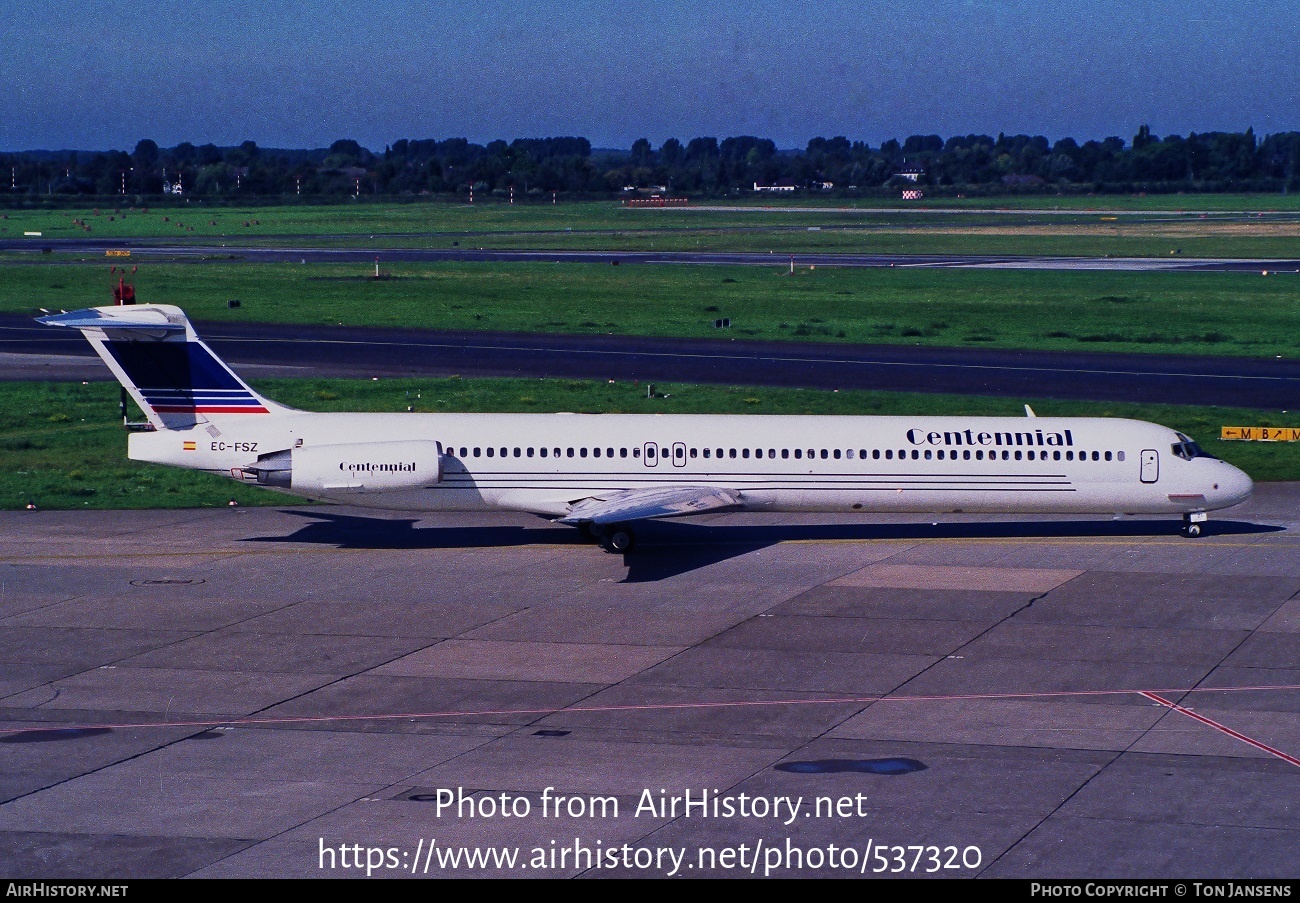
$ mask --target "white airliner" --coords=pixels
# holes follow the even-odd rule
[[[148,418],[148,429],[129,434],[129,458],[200,470],[310,498],[413,511],[505,510],[536,513],[585,529],[612,552],[632,548],[635,521],[727,510],[786,512],[1059,513],[1182,515],[1185,535],[1199,536],[1208,511],[1233,506],[1251,495],[1252,481],[1244,472],[1206,453],[1185,435],[1149,422],[1099,418],[1002,417],[311,413],[279,405],[252,390],[200,340],[181,309],[166,304],[93,308],[39,318],[43,324],[80,329]]]

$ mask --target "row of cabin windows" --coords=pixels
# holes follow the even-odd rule
[[[1108,451],[1015,450],[923,449],[898,449],[857,450],[857,457],[865,460],[869,456],[874,460],[959,460],[970,461],[997,460],[1064,461],[1125,461],[1125,453]],[[615,448],[528,448],[460,447],[461,459],[469,457],[511,457],[542,457],[615,458]],[[827,449],[780,449],[780,459],[855,459],[855,450]],[[702,449],[690,448],[689,457],[718,458],[751,458],[751,449]],[[752,456],[758,459],[779,457],[777,449],[752,449]],[[616,457],[629,458],[629,448],[618,448]],[[642,450],[638,447],[630,449],[631,458],[640,458]],[[672,450],[664,447],[659,454],[664,458],[671,458]]]

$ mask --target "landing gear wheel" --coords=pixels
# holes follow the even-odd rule
[[[1189,538],[1199,537],[1202,533],[1202,525],[1199,523],[1186,523],[1182,529],[1183,535]]]
[[[635,537],[631,529],[624,525],[615,525],[608,530],[603,538],[603,545],[606,551],[615,554],[624,554],[631,551],[635,545]]]
[[[1184,515],[1182,533],[1185,537],[1192,538],[1199,537],[1202,533],[1208,516],[1203,512]]]

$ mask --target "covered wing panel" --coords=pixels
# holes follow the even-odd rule
[[[737,493],[723,488],[698,486],[679,486],[628,490],[597,498],[588,498],[573,504],[565,517],[558,519],[561,524],[607,524],[654,518],[683,516],[740,507],[744,504]]]

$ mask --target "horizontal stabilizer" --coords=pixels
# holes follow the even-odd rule
[[[40,317],[36,320],[44,325],[83,329],[136,329],[165,332],[172,331],[185,332],[186,324],[182,317],[177,323],[169,319],[164,311],[154,308],[117,307],[113,308],[91,308]]]
[[[571,508],[569,514],[557,521],[566,524],[607,524],[654,518],[684,516],[744,506],[738,494],[730,490],[714,487],[688,486],[676,486],[621,491],[602,498],[589,498],[576,503]]]

